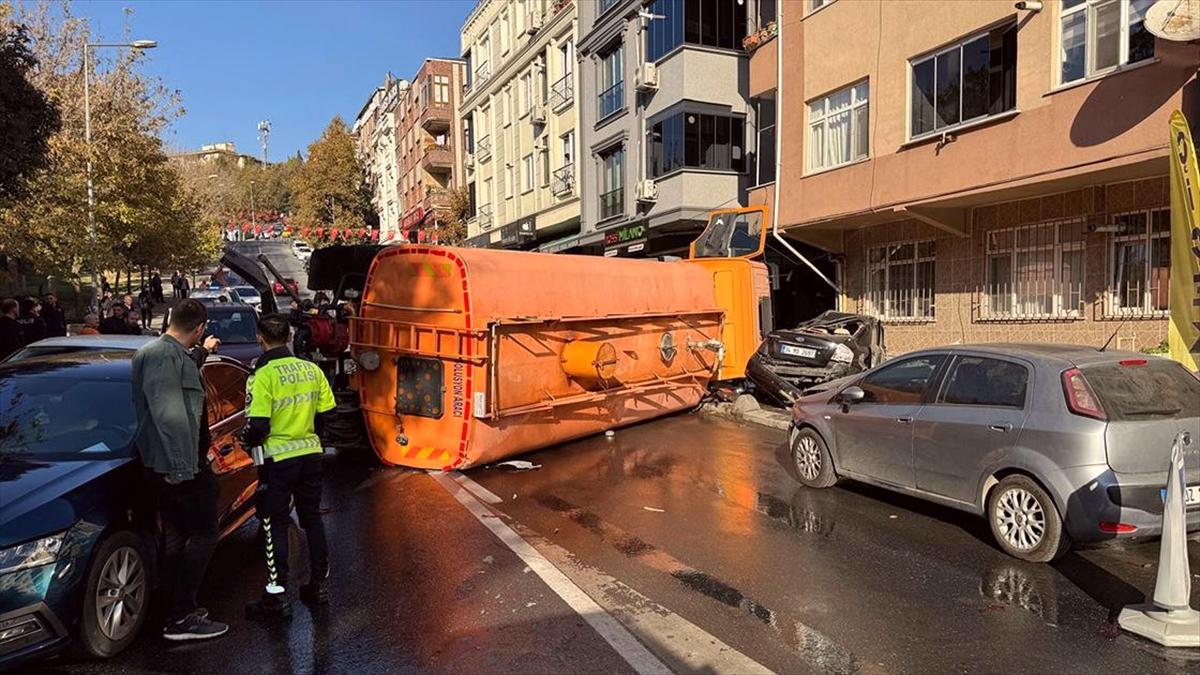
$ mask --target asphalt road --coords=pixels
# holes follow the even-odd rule
[[[299,287],[299,295],[303,298],[311,297],[313,293],[307,289],[307,274],[304,269],[303,264],[291,251],[291,241],[283,239],[269,239],[267,240],[251,240],[227,243],[232,249],[252,259],[256,259],[260,253],[265,254],[277,268],[283,277],[296,279]],[[290,298],[285,294],[278,297],[282,307],[286,308]],[[263,270],[269,280],[274,281],[270,273]]]
[[[316,615],[300,604],[290,621],[266,626],[244,620],[241,605],[258,593],[265,575],[253,522],[220,544],[202,599],[214,617],[232,623],[230,634],[214,643],[176,646],[147,633],[130,650],[105,664],[60,659],[37,667],[48,673],[243,672],[625,673],[633,670],[604,621],[613,619],[673,672],[1041,672],[1195,673],[1200,669],[1200,652],[1160,648],[1116,629],[1115,612],[1152,590],[1156,544],[1073,552],[1055,565],[1022,564],[997,551],[982,520],[852,483],[819,492],[800,487],[790,476],[782,432],[693,413],[645,424],[526,456],[541,469],[519,472],[487,467],[450,477],[379,467],[369,455],[344,453],[327,457],[326,519],[333,555],[332,604]],[[559,573],[598,606],[579,614],[580,598],[563,592]],[[1200,581],[1200,544],[1191,543],[1191,565]],[[293,545],[295,573],[303,580],[305,567]],[[488,506],[458,488],[464,485],[495,504]],[[1193,606],[1200,606],[1200,583],[1194,584]]]

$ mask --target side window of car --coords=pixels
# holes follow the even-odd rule
[[[930,355],[906,359],[889,365],[878,370],[864,378],[858,385],[866,393],[862,402],[892,404],[914,404],[920,402],[924,391],[933,375],[944,359],[943,355]]]
[[[210,424],[215,424],[240,412],[245,405],[247,374],[239,368],[228,364],[214,363],[204,367],[204,378],[209,387],[210,397],[208,404]]]
[[[1024,408],[1028,379],[1028,369],[1020,364],[998,359],[970,356],[960,356],[956,360],[947,378],[941,399],[942,404],[971,405]]]

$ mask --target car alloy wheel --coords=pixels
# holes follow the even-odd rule
[[[798,471],[803,479],[811,481],[816,479],[821,470],[821,450],[817,446],[816,442],[811,436],[802,436],[797,440],[794,452],[794,460]]]
[[[104,563],[98,580],[95,603],[97,624],[104,636],[115,642],[124,639],[139,625],[138,619],[146,607],[147,591],[147,575],[140,553],[132,547],[122,546],[114,551]]]
[[[1039,501],[1033,494],[1021,487],[1012,487],[1003,493],[997,501],[994,516],[999,531],[1009,545],[1020,551],[1030,551],[1037,547],[1041,542],[1046,530],[1046,516]]]

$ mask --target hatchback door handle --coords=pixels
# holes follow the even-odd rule
[[[993,424],[989,425],[989,430],[996,432],[1004,433],[1009,431],[1013,428],[1012,425],[1013,424],[1006,423],[1002,424]]]
[[[910,417],[899,417],[895,420],[902,424],[911,424],[914,418]]]

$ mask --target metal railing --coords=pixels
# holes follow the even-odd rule
[[[574,94],[573,89],[573,73],[569,72],[552,84],[550,95],[550,106],[556,111],[566,107],[572,103]]]
[[[603,118],[619,110],[623,104],[623,80],[617,82],[602,92],[598,95],[599,103],[599,118]]]
[[[1014,283],[986,285],[977,292],[978,318],[984,320],[1016,320],[1020,321],[1037,320],[1068,320],[1084,318],[1084,304],[1082,283],[1067,283],[1052,279],[1034,279]]]
[[[483,162],[491,158],[492,145],[491,141],[490,136],[484,136],[476,140],[475,145],[475,156],[478,162]]]
[[[600,218],[601,220],[617,216],[623,214],[624,210],[624,189],[621,187],[601,194],[600,199]]]
[[[490,67],[490,62],[486,60],[481,62],[476,66],[475,73],[473,80],[472,87],[475,87],[484,82],[491,76]]]
[[[1104,316],[1115,318],[1161,317],[1169,314],[1169,285],[1165,274],[1152,274],[1149,284],[1143,280],[1130,281],[1121,288],[1110,288],[1105,295]]]
[[[487,230],[491,228],[492,224],[492,208],[490,203],[478,206],[476,214],[476,221],[481,230]]]
[[[906,321],[921,322],[934,320],[935,295],[932,288],[904,288],[869,291],[863,300],[863,312],[887,321]]]
[[[554,195],[559,196],[572,193],[575,185],[574,168],[574,164],[567,164],[554,171],[552,175],[551,190]]]

